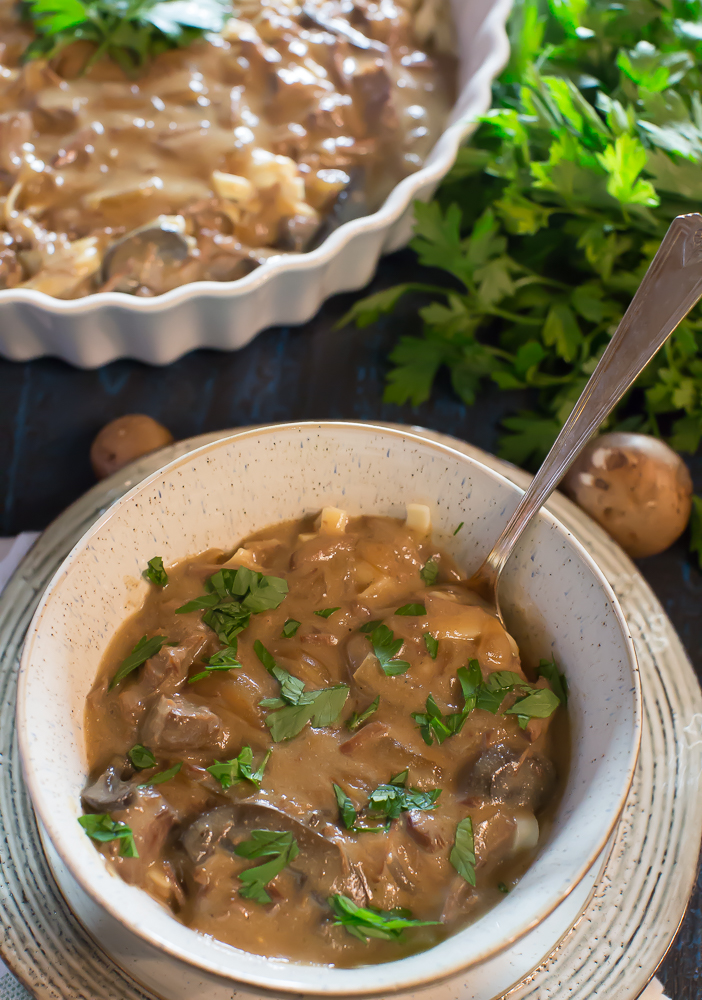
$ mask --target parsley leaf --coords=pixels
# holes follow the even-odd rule
[[[168,582],[168,576],[164,568],[162,557],[158,556],[149,560],[146,570],[142,572],[143,577],[157,586],[162,587],[166,586]]]
[[[476,885],[475,872],[475,866],[476,862],[472,821],[469,816],[457,823],[454,845],[450,853],[449,860],[464,880],[472,886]]]
[[[182,766],[182,762],[178,762],[167,770],[154,774],[145,782],[136,787],[144,788],[163,783],[170,780],[178,774]]]
[[[517,715],[520,727],[524,729],[531,718],[549,718],[560,704],[560,700],[553,691],[543,688],[534,691],[515,702],[513,706],[507,709],[505,714],[513,714]]]
[[[260,788],[264,772],[272,751],[268,749],[257,771],[252,771],[253,761],[253,752],[251,746],[244,746],[236,758],[223,762],[216,760],[214,764],[205,769],[220,782],[223,789],[227,789],[243,780],[248,780],[258,788]]]
[[[108,814],[86,814],[77,819],[89,837],[100,842],[108,842],[116,839],[121,841],[119,854],[123,857],[137,858],[139,855],[134,840],[133,831],[127,824],[112,820]]]
[[[288,638],[293,637],[302,623],[293,619],[287,619],[282,628],[281,636]]]
[[[354,828],[357,818],[357,813],[350,799],[338,785],[333,782],[333,787],[340,813],[342,821],[345,827],[350,830]]]
[[[426,607],[420,603],[408,603],[397,609],[394,613],[395,615],[404,616],[422,616],[426,615]]]
[[[321,617],[327,619],[333,614],[341,608],[337,607],[333,607],[314,611],[314,614]]]
[[[384,673],[389,676],[401,674],[407,671],[410,667],[409,662],[396,658],[403,644],[403,638],[395,640],[393,632],[386,625],[382,624],[377,626],[369,636],[375,654]]]
[[[361,713],[354,712],[347,722],[347,728],[353,731],[362,726],[378,708],[380,698],[378,694],[376,697],[366,709]]]
[[[461,521],[453,533],[453,536],[455,536],[459,533],[465,522]]]
[[[567,705],[568,697],[568,693],[567,681],[565,675],[559,671],[554,657],[551,660],[541,659],[537,671],[538,676],[543,677],[548,681],[552,690],[562,704]]]
[[[93,42],[97,51],[85,62],[84,71],[102,54],[110,56],[129,76],[144,68],[150,59],[165,50],[190,44],[208,31],[219,32],[231,11],[229,5],[222,0],[156,0],[136,0],[126,5],[113,0],[27,0],[28,13],[34,24],[36,37],[25,53],[25,59],[41,57],[50,59],[68,45],[79,40]]]
[[[431,659],[436,659],[438,652],[438,647],[439,643],[437,638],[427,631],[423,636],[426,647]]]
[[[265,888],[299,853],[297,842],[291,833],[265,830],[252,830],[251,839],[241,842],[233,850],[238,856],[250,859],[265,857],[270,857],[269,861],[240,873],[239,878],[243,884],[239,894],[263,905],[272,901]]]
[[[427,586],[433,586],[437,581],[439,570],[438,562],[431,557],[420,571],[420,576]]]
[[[233,646],[227,646],[220,650],[204,662],[205,669],[188,678],[188,683],[191,684],[209,676],[214,672],[221,671],[227,671],[236,668],[241,668],[242,666],[238,659],[237,644],[236,638]]]
[[[266,723],[275,742],[294,737],[310,722],[313,727],[318,728],[328,726],[337,719],[344,707],[349,691],[349,686],[341,684],[314,691],[305,691],[304,682],[293,676],[287,671],[277,665],[273,656],[260,641],[256,640],[254,644],[254,651],[267,670],[281,685],[281,699],[265,699],[260,703],[263,708],[280,708],[266,717]]]
[[[365,623],[359,627],[358,631],[365,633],[370,633],[374,631],[378,626],[382,624],[382,620],[372,620]]]
[[[130,653],[123,661],[110,682],[108,690],[113,690],[118,684],[150,658],[158,653],[168,641],[167,637],[159,635],[148,638],[145,634],[136,644]]]
[[[398,909],[387,911],[360,907],[347,896],[340,894],[336,894],[328,898],[335,917],[334,926],[342,926],[355,937],[365,941],[372,937],[388,940],[398,940],[406,928],[435,925],[439,921],[421,921],[412,919],[408,911]]]
[[[128,751],[128,755],[132,763],[137,770],[142,770],[147,769],[156,765],[156,758],[152,751],[146,747],[140,744],[136,744]]]

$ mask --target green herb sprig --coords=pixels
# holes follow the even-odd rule
[[[436,925],[439,921],[423,921],[412,919],[409,911],[398,908],[388,911],[360,907],[350,898],[341,894],[336,894],[328,898],[335,917],[334,926],[343,926],[352,935],[363,941],[373,938],[388,940],[399,940],[404,930],[417,927]]]
[[[380,700],[380,696],[378,695],[362,713],[353,712],[346,724],[348,729],[354,731],[362,726],[378,709]]]
[[[267,716],[265,720],[274,741],[278,742],[295,737],[309,722],[315,729],[331,725],[341,713],[349,693],[348,685],[341,684],[318,690],[306,691],[304,682],[289,673],[278,665],[270,652],[258,639],[254,644],[254,650],[260,661],[268,671],[280,684],[280,698],[265,699],[260,702],[261,706],[268,709],[278,709]]]
[[[250,859],[269,857],[269,861],[240,873],[239,878],[243,884],[239,891],[243,897],[252,899],[261,904],[271,903],[271,898],[265,887],[300,853],[297,843],[292,833],[266,830],[253,830],[250,839],[240,843],[233,849],[238,856]]]
[[[431,204],[416,204],[414,249],[423,265],[445,272],[444,284],[398,284],[356,303],[342,322],[354,321],[362,328],[395,309],[403,295],[422,295],[420,334],[402,336],[391,353],[385,401],[417,406],[429,398],[438,371],[447,368],[455,393],[470,406],[486,382],[528,398],[527,406],[505,418],[498,453],[516,464],[534,468],[547,453],[623,315],[673,217],[699,209],[702,198],[702,86],[700,29],[702,0],[630,0],[624,5],[605,0],[517,0],[510,21],[512,59],[494,87],[494,103]],[[681,324],[608,419],[606,428],[639,431],[663,437],[679,452],[695,453],[702,443],[702,311],[698,305]],[[702,498],[696,499],[691,527],[691,547],[702,563]]]
[[[172,48],[183,47],[202,37],[205,32],[220,32],[231,9],[226,0],[198,0],[197,4],[189,0],[28,0],[25,9],[34,26],[35,37],[24,55],[25,59],[52,58],[75,41],[93,42],[96,50],[86,61],[83,72],[103,56],[110,57],[131,77],[141,70],[158,54]]]
[[[260,788],[263,778],[265,769],[272,753],[269,748],[257,770],[252,770],[253,764],[253,749],[249,746],[244,746],[235,759],[222,762],[215,760],[214,764],[205,769],[220,782],[222,788],[226,789],[244,780],[251,782],[255,787]]]
[[[162,587],[166,586],[168,582],[168,575],[164,568],[162,557],[157,556],[148,561],[147,568],[142,574],[143,578],[154,584],[155,586]]]
[[[78,818],[79,823],[89,837],[100,842],[106,842],[117,840],[121,841],[119,853],[121,857],[132,858],[138,858],[139,856],[135,843],[132,829],[127,824],[113,820],[108,814],[87,814]]]
[[[128,676],[161,650],[164,645],[177,645],[169,642],[166,636],[157,635],[149,638],[145,634],[135,645],[132,650],[123,661],[110,682],[108,690],[112,690]]]
[[[383,624],[378,624],[369,635],[373,650],[381,668],[386,675],[393,676],[405,673],[410,667],[410,663],[397,657],[404,640],[401,638],[395,639],[394,634],[390,628]]]
[[[476,883],[475,874],[475,866],[476,862],[473,827],[471,817],[466,817],[457,824],[454,843],[448,859],[464,880],[474,887]]]

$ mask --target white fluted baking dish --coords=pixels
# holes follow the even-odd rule
[[[459,73],[460,93],[448,125],[422,169],[400,181],[377,212],[341,225],[320,247],[308,253],[276,257],[242,279],[232,282],[201,281],[187,284],[154,298],[140,298],[117,292],[99,293],[72,300],[59,300],[39,291],[17,288],[0,291],[0,354],[17,362],[50,354],[80,367],[96,368],[123,356],[158,365],[168,364],[194,349],[203,347],[227,350],[240,348],[267,326],[302,323],[313,316],[327,296],[362,287],[370,280],[381,255],[402,247],[410,238],[414,200],[428,200],[454,161],[458,147],[474,127],[475,119],[489,108],[492,80],[506,62],[509,50],[505,24],[512,0],[451,0],[460,56]]]

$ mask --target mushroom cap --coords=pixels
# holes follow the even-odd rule
[[[600,435],[588,444],[562,482],[561,489],[606,530],[630,556],[637,558],[660,553],[673,544],[685,529],[691,512],[693,486],[689,471],[679,455],[658,438],[636,433],[617,432]]]
[[[127,414],[112,421],[103,427],[93,441],[90,451],[90,458],[93,469],[97,478],[102,479],[112,474],[139,457],[159,449],[173,442],[174,438],[168,429],[149,416],[142,414]]]

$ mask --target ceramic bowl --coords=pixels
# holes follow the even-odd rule
[[[203,281],[190,283],[151,299],[116,292],[98,293],[74,300],[59,300],[38,291],[20,288],[0,290],[0,354],[17,362],[49,354],[81,367],[94,368],[124,356],[163,366],[196,348],[233,349],[242,347],[267,326],[303,323],[313,316],[326,298],[340,292],[361,288],[371,279],[381,255],[405,245],[411,235],[413,201],[428,200],[455,160],[457,150],[491,103],[491,82],[504,65],[510,51],[504,26],[512,0],[452,0],[460,60],[459,95],[448,125],[422,168],[397,185],[377,212],[342,225],[316,249],[308,253],[275,257],[246,277],[234,282]]]
[[[521,491],[497,473],[453,449],[406,432],[364,424],[327,422],[276,425],[245,431],[190,452],[155,473],[110,507],[74,548],[51,581],[30,627],[21,662],[18,697],[18,732],[24,773],[34,807],[51,847],[77,884],[108,914],[138,936],[216,982],[227,981],[271,991],[350,996],[406,990],[437,981],[496,954],[540,923],[579,883],[605,845],[623,806],[635,766],[640,734],[640,687],[633,645],[613,591],[584,549],[552,515],[542,511],[522,538],[505,571],[501,594],[509,625],[527,661],[554,654],[568,677],[573,764],[554,824],[533,865],[506,899],[468,928],[426,952],[384,964],[344,970],[272,960],[240,951],[185,927],[151,897],[113,875],[77,822],[86,771],[83,725],[85,700],[108,642],[121,622],[140,605],[148,589],[140,570],[156,551],[169,564],[210,547],[232,548],[251,531],[334,504],[351,512],[402,516],[409,501],[429,504],[436,536],[469,572],[474,570],[518,502]]]

